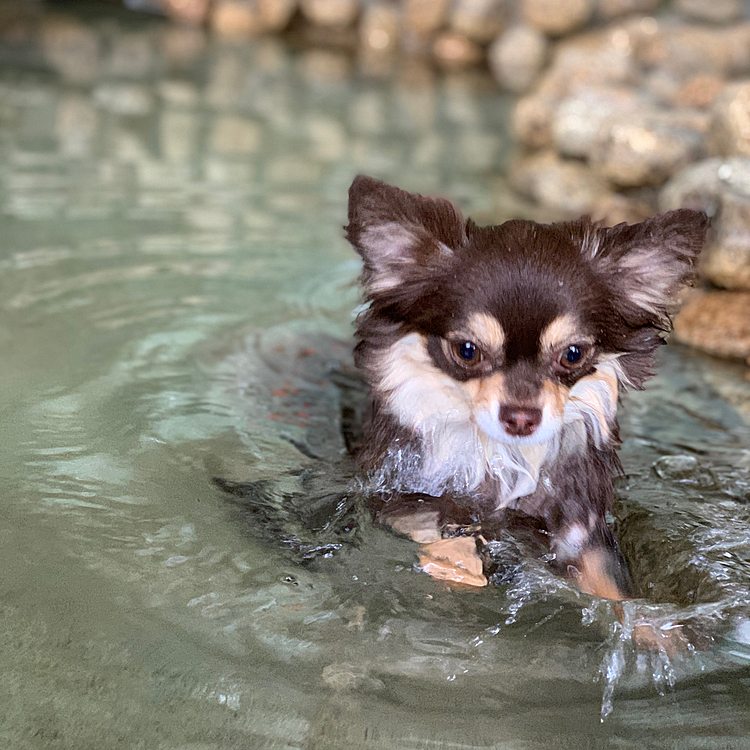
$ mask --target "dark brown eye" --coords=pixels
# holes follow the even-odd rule
[[[473,342],[467,341],[455,342],[451,344],[451,350],[457,362],[465,366],[476,366],[482,359],[481,351]]]
[[[560,364],[567,369],[576,369],[583,361],[586,353],[584,347],[575,345],[571,345],[562,352],[560,359]]]

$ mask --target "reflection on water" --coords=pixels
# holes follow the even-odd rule
[[[3,704],[10,746],[22,748],[127,746],[347,748],[656,746],[740,748],[750,730],[747,714],[750,566],[750,435],[739,414],[749,398],[735,371],[675,349],[667,355],[663,374],[647,393],[627,399],[620,532],[644,600],[628,605],[623,628],[608,605],[580,594],[507,545],[510,575],[504,585],[480,593],[451,590],[414,571],[413,545],[358,521],[353,535],[346,506],[331,521],[329,497],[345,481],[331,470],[302,477],[297,469],[322,461],[333,467],[344,448],[340,430],[342,388],[329,382],[331,366],[347,361],[348,348],[322,335],[349,336],[358,266],[341,237],[348,183],[357,171],[369,172],[413,190],[449,194],[477,218],[499,220],[526,212],[503,189],[506,104],[479,79],[433,78],[428,70],[406,69],[391,81],[379,80],[330,50],[291,53],[269,40],[242,46],[216,44],[197,31],[138,21],[55,16],[5,24],[0,75],[0,348],[2,502]],[[695,654],[634,653],[625,636],[638,617],[658,623],[690,622],[708,646]],[[233,502],[209,482],[214,474],[265,482],[266,494],[250,503]],[[326,540],[332,554],[305,558],[267,532],[267,520],[305,543]],[[290,352],[308,352],[299,372]],[[601,727],[602,694],[611,718]]]

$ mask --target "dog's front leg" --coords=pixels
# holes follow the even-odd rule
[[[551,548],[555,556],[555,564],[559,571],[573,579],[581,590],[586,593],[606,599],[621,600],[632,598],[632,589],[627,564],[611,531],[606,525],[603,519],[596,519],[590,529],[580,523],[574,523],[562,528],[553,535]]]

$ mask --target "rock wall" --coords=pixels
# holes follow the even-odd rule
[[[122,0],[128,7],[165,13],[183,23],[208,26],[215,34],[236,39],[285,32],[294,43],[345,50],[360,65],[385,75],[398,74],[415,59],[449,71],[480,67],[488,68],[499,88],[517,96],[511,117],[515,152],[506,178],[521,197],[540,205],[548,218],[565,218],[587,213],[606,223],[636,222],[655,212],[688,205],[711,215],[714,224],[700,270],[705,283],[724,290],[715,297],[702,297],[700,305],[724,305],[731,318],[750,316],[746,295],[750,288],[750,3],[738,0],[445,0]],[[730,347],[707,346],[706,316],[684,314],[676,329],[679,338],[725,356],[750,358],[750,324],[745,317],[733,330]],[[77,52],[65,64],[91,70],[87,41],[71,39],[66,43]]]

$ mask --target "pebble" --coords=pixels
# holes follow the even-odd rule
[[[495,78],[502,87],[514,93],[521,93],[530,89],[539,76],[545,64],[548,53],[548,41],[542,33],[528,25],[517,25],[510,28],[498,37],[490,46],[487,53],[489,66]]]
[[[744,359],[750,365],[750,292],[708,291],[693,293],[674,320],[674,332],[678,341],[695,347],[715,356],[733,359]]]
[[[591,154],[591,163],[597,173],[616,186],[623,187],[656,186],[663,183],[676,171],[689,164],[703,154],[704,140],[700,121],[691,122],[676,112],[647,111],[614,114],[602,123],[599,133],[599,138]]]
[[[686,168],[674,176],[661,191],[659,198],[660,210],[671,210],[682,206],[706,212],[712,219],[712,231],[707,245],[701,255],[700,271],[703,276],[715,284],[729,289],[750,290],[750,157],[735,157],[728,159],[715,158],[703,160]]]
[[[750,156],[750,80],[728,86],[716,100],[712,108],[712,118],[710,130],[709,147],[711,152],[716,155],[727,156],[737,155]]]
[[[521,0],[521,10],[525,21],[540,31],[550,36],[561,36],[581,28],[591,19],[594,9],[593,0]]]

